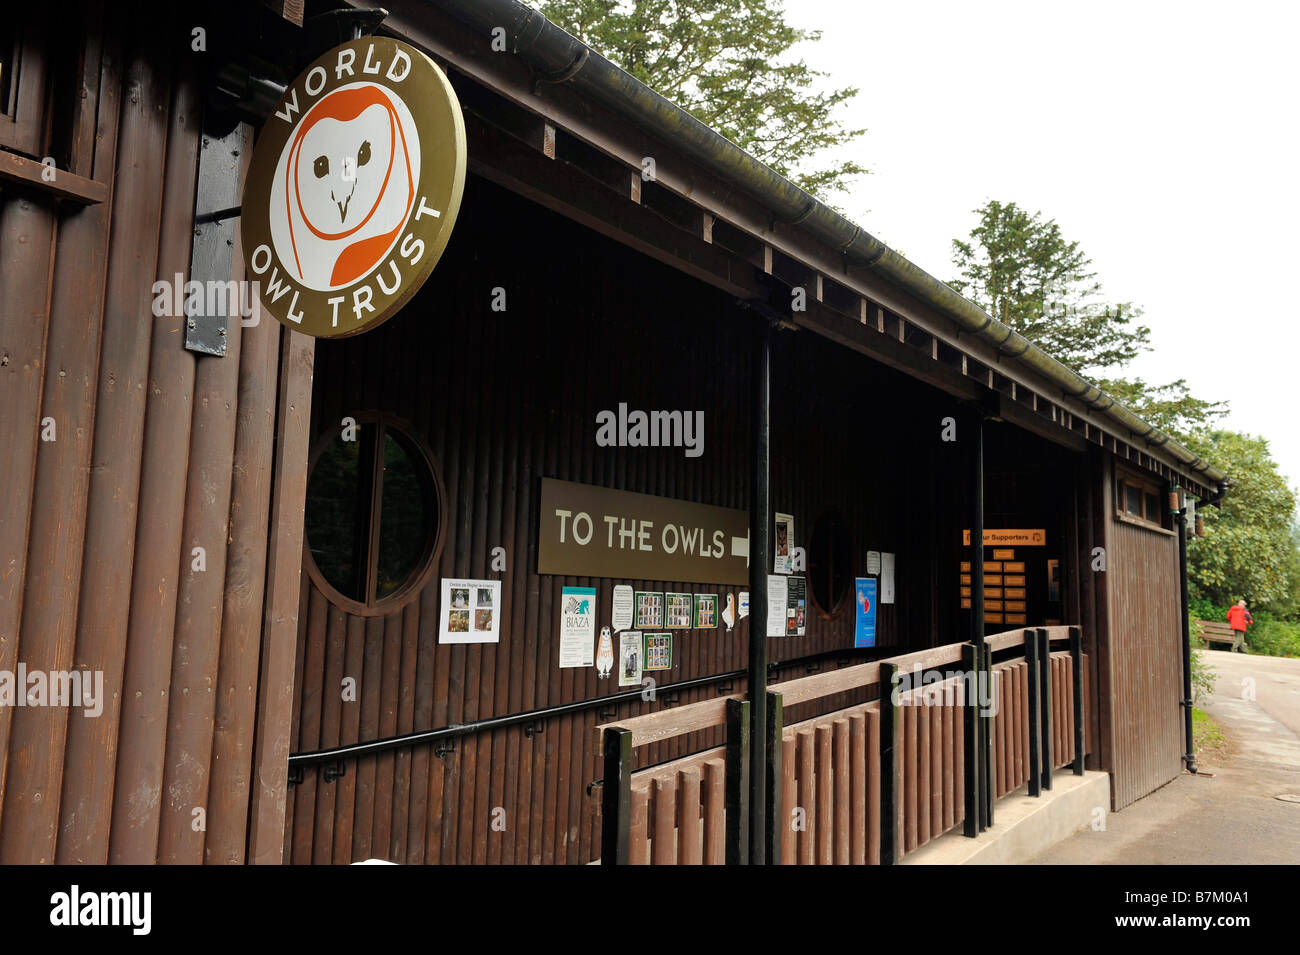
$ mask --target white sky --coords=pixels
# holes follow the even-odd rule
[[[834,86],[857,85],[861,93],[840,115],[848,125],[869,130],[848,152],[870,169],[849,198],[836,200],[850,218],[943,281],[951,277],[950,240],[966,236],[976,220],[970,212],[992,197],[1045,213],[1090,255],[1107,298],[1142,305],[1155,349],[1123,372],[1160,383],[1184,377],[1198,397],[1230,400],[1228,427],[1265,436],[1290,483],[1300,485],[1300,430],[1293,417],[1300,388],[1300,293],[1295,284],[1300,252],[1299,127],[1300,3],[1251,1],[1228,4],[1093,0],[1089,3],[915,0],[884,4],[857,0],[786,0],[787,19],[796,26],[823,30],[822,41],[796,50]]]

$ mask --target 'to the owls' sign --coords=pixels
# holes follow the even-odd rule
[[[242,202],[242,241],[249,279],[258,282],[262,305],[284,323],[314,337],[343,337],[372,329],[399,310],[426,280],[447,244],[461,201],[465,172],[466,142],[462,115],[453,91],[442,71],[422,52],[390,38],[372,37],[351,41],[320,57],[290,85],[260,133],[248,172]]]

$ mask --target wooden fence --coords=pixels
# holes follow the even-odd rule
[[[981,665],[972,644],[954,644],[778,683],[769,687],[771,786],[768,841],[770,860],[786,864],[889,864],[959,826],[971,836],[993,824],[993,803],[1025,786],[1032,797],[1051,785],[1051,771],[1069,765],[1080,775],[1087,750],[1085,700],[1087,662],[1078,628],[1056,627],[1011,631],[987,637]],[[614,864],[721,864],[747,861],[749,703],[735,695],[596,727],[604,757],[601,806],[602,861]],[[633,751],[640,747],[703,729],[726,726],[726,744],[642,770],[634,770]],[[864,689],[874,700],[822,713],[783,728],[782,715],[795,707]]]

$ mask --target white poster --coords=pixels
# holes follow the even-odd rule
[[[596,588],[576,587],[564,587],[562,591],[559,663],[560,668],[593,666],[594,660]]]
[[[775,528],[774,573],[783,574],[791,572],[791,559],[794,535],[793,526],[794,516],[787,514],[775,513]]]
[[[779,637],[786,636],[788,597],[787,577],[778,575],[768,575],[768,593],[766,635],[770,637]]]
[[[895,553],[884,552],[881,556],[880,587],[879,599],[881,604],[893,604],[895,600]]]
[[[881,556],[880,552],[874,551],[869,551],[867,557],[867,566],[866,573],[870,576],[878,576],[881,571]]]
[[[739,619],[744,619],[749,615],[750,607],[750,596],[748,591],[740,591],[738,599],[738,615]]]
[[[616,585],[613,590],[612,605],[612,628],[615,633],[631,628],[633,621],[634,591],[630,585]]]
[[[440,643],[498,643],[501,590],[501,581],[444,578],[441,582]]]
[[[640,685],[642,680],[643,650],[642,631],[623,631],[618,638],[620,646],[618,667],[619,673],[619,687]]]

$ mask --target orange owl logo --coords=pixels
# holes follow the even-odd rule
[[[317,288],[339,288],[350,284],[370,272],[394,246],[410,214],[415,197],[416,173],[412,151],[400,117],[387,92],[375,84],[362,84],[336,90],[320,100],[304,118],[293,138],[285,165],[283,189],[288,236],[297,279]]]

